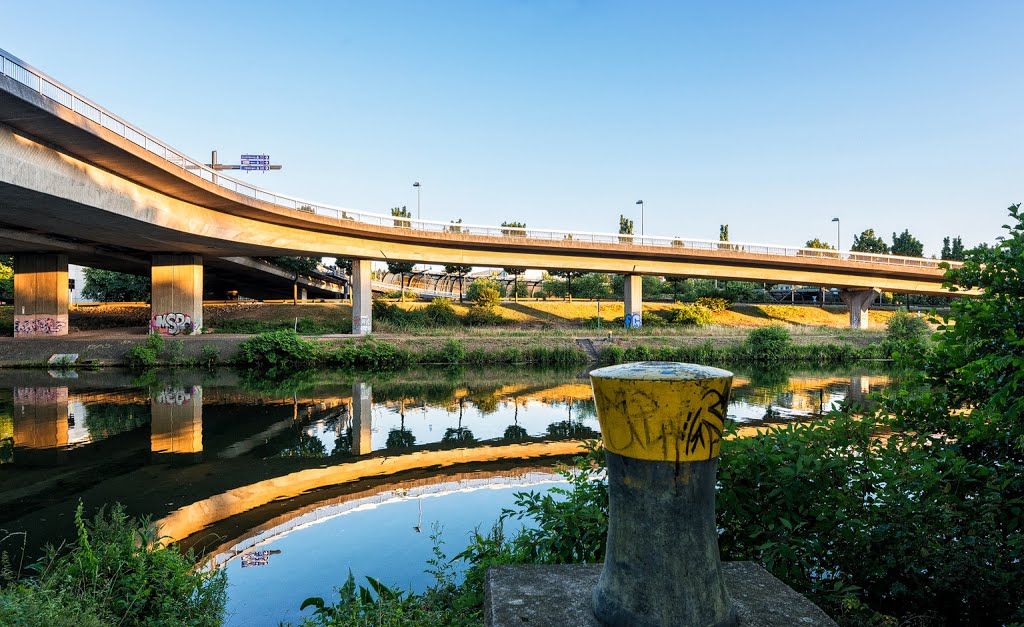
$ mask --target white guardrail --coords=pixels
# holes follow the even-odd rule
[[[807,257],[907,267],[939,268],[940,260],[867,253],[829,250],[775,245],[690,239],[677,237],[628,235],[480,225],[422,220],[350,210],[278,194],[228,177],[170,147],[0,48],[0,74],[5,75],[145,149],[187,173],[242,195],[288,209],[377,226],[432,232],[551,241],[575,241],[589,243],[625,244],[742,253],[779,257]]]

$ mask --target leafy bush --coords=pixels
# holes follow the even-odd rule
[[[239,347],[238,363],[251,367],[276,368],[285,368],[311,364],[321,360],[323,352],[318,344],[304,339],[292,330],[288,329],[259,334],[244,341]]]
[[[450,301],[444,298],[434,298],[432,302],[425,308],[425,314],[428,320],[435,326],[454,326],[460,323],[459,317]]]
[[[74,517],[78,536],[73,544],[47,548],[45,558],[35,566],[36,577],[0,588],[0,625],[139,625],[168,626],[181,625],[210,626],[222,624],[226,599],[226,575],[223,571],[205,572],[195,569],[196,555],[164,546],[155,527],[147,519],[137,520],[128,517],[120,506],[115,506],[108,515],[101,509],[92,521],[85,521],[80,503]]]
[[[133,346],[128,353],[128,363],[130,368],[137,369],[151,368],[156,365],[159,354],[164,349],[164,341],[163,336],[157,333],[150,333],[143,344]]]
[[[390,322],[399,322],[403,320],[404,311],[396,305],[379,299],[374,299],[371,305],[371,313],[373,321]]]
[[[711,310],[703,306],[694,304],[681,304],[672,310],[670,321],[677,324],[692,325],[702,326],[712,324],[714,320],[713,315]]]
[[[212,368],[218,364],[220,360],[220,349],[215,345],[206,344],[202,346],[199,361],[200,364],[209,368]]]
[[[466,323],[472,326],[497,325],[505,322],[505,319],[491,307],[477,305],[470,308],[465,317]]]
[[[468,288],[465,297],[468,300],[474,302],[478,305],[486,307],[492,307],[496,306],[500,303],[502,290],[500,283],[492,279],[480,278],[473,281]]]
[[[779,325],[771,325],[757,328],[750,331],[745,342],[745,347],[754,361],[777,361],[786,359],[789,355],[792,344],[790,333],[786,327]]]
[[[884,344],[886,352],[891,356],[901,361],[905,361],[921,355],[925,351],[930,328],[925,320],[908,312],[904,309],[900,309],[888,320],[886,337]]]
[[[411,359],[410,355],[388,342],[378,341],[368,339],[360,343],[349,341],[324,352],[324,361],[332,365],[347,367],[360,367],[379,370],[390,370],[410,363]]]
[[[444,363],[453,364],[457,364],[462,363],[465,359],[466,353],[465,348],[459,340],[450,337],[445,343],[442,349],[442,356]]]
[[[728,310],[732,306],[733,301],[727,298],[721,297],[701,297],[695,300],[694,305],[705,308],[712,312],[719,312]]]

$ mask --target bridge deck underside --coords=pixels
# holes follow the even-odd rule
[[[0,158],[0,248],[10,251],[50,251],[62,248],[53,241],[67,242],[64,251],[73,262],[104,267],[132,266],[156,252],[194,253],[209,258],[248,256],[309,255],[498,267],[519,266],[535,268],[696,277],[848,288],[879,288],[889,291],[945,295],[939,270],[809,258],[621,244],[541,240],[426,232],[377,226],[287,210],[227,190],[184,172],[116,134],[25,89],[19,91],[5,83],[0,93]]]

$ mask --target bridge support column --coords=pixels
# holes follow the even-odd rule
[[[372,293],[371,260],[353,259],[350,280],[352,295],[352,333],[358,335],[370,334],[372,330],[371,310],[372,306]]]
[[[627,328],[640,328],[642,325],[642,276],[629,274],[624,276],[624,326]]]
[[[880,291],[874,287],[869,289],[844,289],[840,291],[840,296],[843,302],[849,307],[850,313],[850,328],[858,329],[865,329],[869,328],[869,321],[868,310],[872,302],[879,295]]]
[[[151,452],[154,460],[168,459],[172,461],[201,462],[203,449],[202,428],[202,386],[169,386],[151,398]]]
[[[201,333],[203,324],[203,261],[201,256],[188,254],[153,254],[151,269],[152,285],[150,332],[172,335],[188,335]]]
[[[69,292],[67,255],[57,254],[20,254],[14,256],[14,337],[23,337],[67,335],[68,331],[68,302]]]
[[[354,383],[352,390],[352,403],[351,407],[352,425],[352,454],[357,455],[366,455],[372,453],[372,385],[365,383]]]

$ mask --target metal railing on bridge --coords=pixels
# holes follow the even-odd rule
[[[661,236],[633,235],[480,225],[424,220],[371,213],[333,206],[279,194],[226,176],[174,149],[0,48],[0,72],[46,97],[145,149],[186,173],[247,197],[283,208],[369,225],[427,232],[508,238],[520,240],[562,241],[609,244],[627,244],[636,246],[738,253],[777,257],[805,257],[905,267],[938,268],[940,263],[958,264],[939,260],[879,254],[750,243],[728,242]]]

